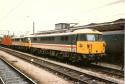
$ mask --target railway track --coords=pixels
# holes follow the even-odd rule
[[[80,65],[83,63],[77,64],[68,63],[68,64],[79,67],[80,68],[86,69],[92,71],[93,71],[104,74],[117,78],[122,79],[124,78],[124,71],[120,70],[107,67],[103,66],[101,66],[94,64],[88,64],[87,66],[85,65]],[[54,58],[55,59],[52,58],[52,60],[59,61],[60,63],[60,60],[58,60]],[[66,63],[65,61],[61,61],[61,62]],[[37,55],[37,53],[33,54],[36,55]],[[50,59],[51,59],[51,58],[47,57]],[[39,54],[38,55],[39,57]]]
[[[122,79],[124,78],[124,71],[123,71],[116,69],[103,66],[96,65],[96,64],[82,65],[76,65],[76,64],[74,65],[80,68],[86,69],[92,71],[97,72],[101,74],[104,74],[108,76],[108,75],[115,78]]]
[[[94,64],[88,64],[87,66],[85,65],[80,65],[83,63],[78,64],[77,62],[77,64],[67,63],[72,65],[75,66],[76,66],[80,68],[86,69],[92,71],[98,72],[99,73],[108,75],[116,78],[123,79],[124,77],[124,71],[120,70],[107,67],[103,66],[101,66]],[[54,59],[52,58],[52,60],[59,61],[60,63],[60,60]],[[61,62],[66,63],[65,61],[61,61]],[[37,53],[33,54],[36,55],[37,55]],[[50,59],[51,59],[51,58],[47,57]],[[39,54],[38,55],[39,57]]]
[[[8,50],[4,48],[2,48],[2,50],[7,52],[8,53],[19,57],[23,59],[33,63],[40,66],[44,67],[46,69],[53,71],[55,73],[61,74],[62,75],[68,78],[69,79],[70,79],[76,82],[90,84],[96,83],[99,84],[103,83],[102,84],[104,83],[105,84],[109,83],[107,84],[116,83],[123,83],[124,81],[114,78],[110,77],[106,77],[105,75],[99,75],[96,73],[95,73],[88,71],[78,68],[72,68],[66,65],[61,65],[60,63],[56,64],[58,63],[54,63],[50,61],[44,59],[43,61],[43,59],[39,57],[35,57],[31,55],[19,52],[19,51],[10,50],[10,49]]]
[[[97,65],[95,64],[91,64],[89,68],[91,67],[93,70],[98,71],[102,71],[100,72],[108,75],[112,75],[113,77],[120,78],[124,78],[124,71],[123,71],[116,69],[106,67]]]
[[[2,58],[0,58],[0,84],[37,84],[37,83],[23,73],[17,69],[12,65],[4,59]]]

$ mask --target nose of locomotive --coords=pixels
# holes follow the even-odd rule
[[[89,54],[93,54],[104,53],[105,51],[105,43],[103,42],[95,42],[91,43],[88,43],[87,45],[89,52]]]
[[[98,54],[103,53],[101,54],[105,53],[105,44],[102,40],[101,42],[78,42],[77,45],[77,53],[88,54]]]

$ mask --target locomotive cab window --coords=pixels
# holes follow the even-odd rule
[[[78,36],[78,40],[81,41],[101,41],[102,39],[102,35],[100,34],[79,34]]]
[[[95,41],[95,35],[91,34],[86,35],[87,37],[87,41]]]
[[[86,35],[87,41],[101,41],[102,39],[102,35],[96,34],[88,34]]]

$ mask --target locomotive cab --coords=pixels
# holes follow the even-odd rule
[[[106,42],[102,41],[102,35],[98,34],[79,34],[78,36],[77,47],[77,51],[78,53],[87,54],[101,54],[105,53],[105,43]]]
[[[12,44],[17,46],[21,46],[30,47],[31,45],[31,41],[29,37],[16,37],[14,38],[13,39],[13,40]]]
[[[105,43],[102,39],[102,33],[98,31],[94,30],[88,30],[88,32],[82,33],[78,33],[77,36],[77,44],[76,42],[77,51],[76,49],[77,53],[84,55],[83,56],[83,58],[90,58],[90,61],[92,58],[92,60],[97,58],[101,58],[105,53]]]
[[[31,39],[29,37],[25,37],[24,40],[23,44],[24,42],[24,46],[31,47]]]

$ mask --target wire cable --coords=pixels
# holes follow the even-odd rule
[[[22,0],[14,7],[4,16],[0,19],[0,23],[1,22],[7,18],[10,14],[20,6],[23,4],[24,0]]]
[[[119,0],[105,4],[101,6],[90,9],[84,13],[88,13],[94,11],[98,11],[100,9],[114,5],[124,2],[125,2],[125,0]]]

